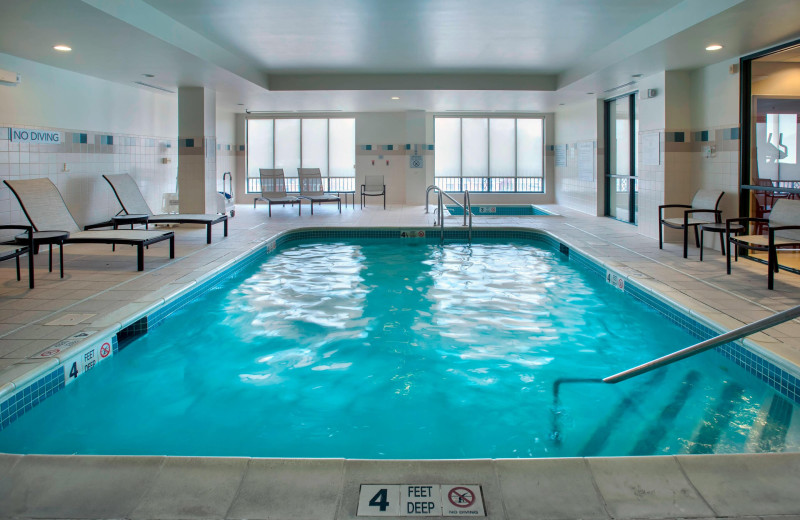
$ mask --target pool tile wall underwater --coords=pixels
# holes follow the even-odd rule
[[[320,228],[286,232],[248,253],[228,267],[223,268],[173,300],[166,303],[150,314],[125,325],[112,339],[114,354],[126,346],[130,340],[160,325],[169,315],[238,274],[283,245],[309,239],[401,239],[401,228]],[[728,343],[713,350],[739,366],[794,402],[800,404],[800,379],[744,347],[734,343]],[[8,399],[0,401],[0,431],[33,407],[65,386],[64,365],[59,366],[10,395]],[[543,244],[565,255],[572,262],[591,273],[604,278],[608,269],[599,262],[544,232],[514,229],[473,229],[473,239],[523,239]],[[625,293],[652,308],[699,339],[703,340],[716,336],[718,332],[689,317],[686,310],[680,310],[652,295],[634,280],[626,278]],[[443,231],[445,240],[467,240],[467,230],[447,228]],[[425,228],[424,242],[435,242],[441,239],[441,228]]]

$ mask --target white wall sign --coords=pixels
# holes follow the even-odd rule
[[[63,140],[62,132],[52,131],[27,129],[11,128],[11,133],[10,137],[12,142],[24,142],[40,144],[60,144]]]
[[[563,145],[555,145],[554,149],[555,161],[555,166],[567,166],[567,145],[565,144]]]
[[[642,165],[660,165],[660,133],[642,134]]]
[[[594,166],[595,162],[594,153],[594,141],[585,141],[577,143],[577,153],[578,180],[589,181],[594,180]]]
[[[357,516],[422,516],[426,517],[459,516],[486,516],[482,496],[481,487],[477,485],[449,484],[440,485],[434,484],[405,484],[401,485],[371,484],[362,484],[360,488]]]

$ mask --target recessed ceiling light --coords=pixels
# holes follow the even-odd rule
[[[146,73],[141,75],[144,77],[151,78],[153,78],[156,76],[154,74]]]
[[[593,95],[596,93],[592,92],[587,92],[587,95]]]
[[[564,103],[559,103],[559,106],[563,106],[566,104]]]
[[[630,77],[636,78],[640,78],[643,77],[643,74],[634,74]]]
[[[719,44],[712,44],[704,48],[708,51],[714,51],[719,50],[723,48],[723,46]]]
[[[72,48],[66,45],[61,44],[53,46],[53,49],[59,51],[63,52],[67,52],[72,51]]]
[[[237,103],[237,106],[244,106],[244,104],[242,103]]]
[[[396,96],[391,97],[392,100],[399,100],[400,98]]]

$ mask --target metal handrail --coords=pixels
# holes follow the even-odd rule
[[[651,361],[605,378],[558,378],[553,385],[553,423],[550,437],[553,442],[560,443],[559,398],[559,389],[562,384],[569,383],[598,383],[615,384],[698,354],[725,343],[733,341],[780,324],[800,316],[800,305],[725,333]]]
[[[426,208],[425,213],[429,213],[429,195],[430,191],[435,190],[442,193],[455,204],[463,209],[462,203],[460,203],[447,193],[442,190],[442,189],[435,185],[429,185],[426,190]]]
[[[615,384],[703,352],[718,346],[770,328],[800,316],[800,306],[797,306],[749,324],[656,359],[607,377],[601,379],[563,378],[557,379],[554,383],[554,402],[557,402],[559,386],[564,383],[600,383]]]
[[[443,204],[443,191],[438,190],[438,204],[437,208],[439,216],[439,223],[441,232],[440,237],[440,243],[443,243],[444,239],[444,217],[443,213],[444,209]]]
[[[472,214],[471,207],[470,194],[468,190],[464,190],[464,226],[468,225],[467,224],[467,215],[469,215],[468,241],[471,243],[472,231]]]

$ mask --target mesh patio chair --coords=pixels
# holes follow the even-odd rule
[[[256,206],[256,202],[261,201],[268,203],[268,214],[271,218],[271,207],[273,204],[280,205],[290,204],[293,208],[294,203],[298,203],[299,209],[297,214],[301,215],[302,206],[298,197],[292,196],[288,196],[286,192],[286,183],[283,169],[260,169],[261,195],[254,198],[254,209]]]
[[[56,186],[47,178],[22,180],[6,180],[2,181],[12,190],[34,231],[49,231],[56,230],[69,232],[69,236],[63,243],[93,243],[133,245],[137,247],[137,270],[144,271],[144,247],[152,244],[167,240],[169,241],[169,257],[174,259],[174,233],[162,231],[130,230],[81,230],[72,216]]]
[[[361,198],[361,207],[363,208],[366,204],[366,196],[383,196],[383,206],[386,210],[386,187],[384,181],[384,176],[380,175],[368,175],[365,178],[365,182],[361,186],[360,192]]]
[[[712,222],[721,223],[721,211],[718,206],[724,192],[717,190],[699,190],[694,195],[691,205],[677,204],[660,205],[658,208],[659,214],[659,249],[663,249],[663,226],[683,230],[683,259],[688,257],[688,232],[690,227],[694,229],[696,246],[700,248],[698,226]],[[686,208],[681,218],[664,218],[664,210],[669,208]],[[721,241],[724,241],[721,232],[720,234]]]
[[[760,251],[767,251],[768,275],[768,289],[772,290],[774,285],[774,274],[779,272],[779,266],[777,256],[777,250],[787,248],[800,249],[800,200],[784,199],[777,199],[772,208],[768,219],[753,217],[726,219],[728,249],[727,254],[727,274],[731,274],[731,248],[736,246],[738,260],[738,248],[742,248]],[[730,224],[747,224],[766,225],[767,235],[759,234],[734,236],[730,232]]]
[[[338,196],[324,193],[324,189],[320,169],[318,168],[298,168],[298,172],[300,191],[299,199],[304,199],[310,201],[311,213],[313,216],[313,207],[314,203],[320,204],[324,202],[337,202],[340,214],[341,212],[341,198]]]
[[[33,253],[34,249],[32,232],[33,230],[31,226],[17,225],[0,225],[0,230],[15,230],[27,233],[27,240],[24,244],[11,240],[0,243],[0,261],[7,260],[14,258],[16,261],[16,276],[18,281],[21,281],[20,262],[19,257],[27,253],[28,260],[29,288],[34,289],[34,274]]]
[[[133,178],[127,174],[102,175],[115,193],[124,213],[131,215],[148,215],[148,223],[158,224],[175,223],[183,223],[202,224],[206,226],[207,244],[211,243],[211,231],[212,225],[222,222],[224,226],[224,236],[228,237],[228,216],[224,214],[154,214],[147,203]],[[112,223],[103,223],[90,226],[90,228],[105,227]]]

